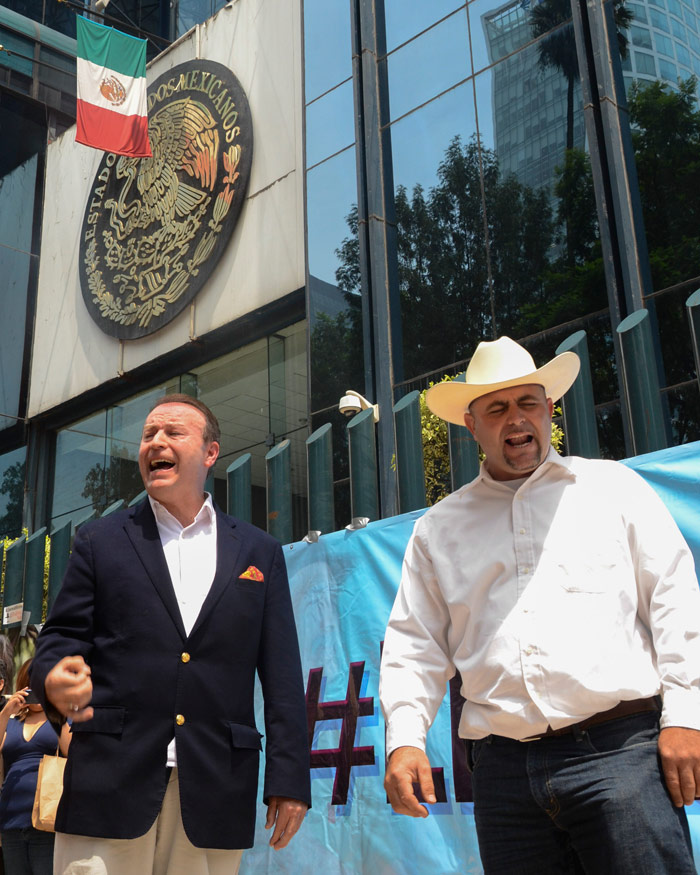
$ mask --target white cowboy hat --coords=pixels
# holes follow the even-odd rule
[[[532,384],[542,385],[547,396],[556,402],[573,384],[579,372],[580,360],[575,353],[568,351],[557,356],[538,370],[529,351],[508,337],[504,336],[492,342],[480,342],[466,371],[464,382],[457,380],[433,385],[426,393],[426,402],[431,411],[448,422],[464,425],[464,415],[473,401],[482,396],[501,389],[519,385]]]

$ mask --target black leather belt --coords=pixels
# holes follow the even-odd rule
[[[550,726],[546,731],[540,734],[520,739],[522,742],[534,741],[549,737],[557,737],[572,734],[577,731],[614,720],[649,712],[659,712],[661,709],[659,696],[623,701],[609,710],[595,714],[581,721],[555,730]]]

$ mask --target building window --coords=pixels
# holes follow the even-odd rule
[[[656,75],[654,57],[651,55],[636,51],[635,50],[634,55],[637,73],[654,76]]]
[[[253,490],[253,523],[266,528],[266,476],[265,455],[277,443],[288,437],[292,446],[292,483],[295,536],[301,537],[306,531],[306,485],[305,440],[307,435],[306,364],[305,325],[298,323],[163,383],[59,431],[57,438],[51,523],[57,526],[69,520],[76,522],[92,511],[99,513],[119,499],[129,503],[142,492],[143,486],[138,469],[138,451],[143,423],[154,402],[163,395],[179,391],[197,397],[211,408],[219,420],[222,432],[220,453],[209,485],[219,506],[225,509],[227,498],[227,467],[241,455],[250,452]]]
[[[674,55],[673,50],[673,43],[671,39],[658,33],[654,34],[656,49],[660,53],[666,55],[672,59]]]
[[[650,31],[646,28],[631,26],[630,31],[633,45],[651,50],[652,48]]]
[[[0,455],[0,538],[5,537],[16,538],[21,534],[24,496],[26,448],[22,448]]]

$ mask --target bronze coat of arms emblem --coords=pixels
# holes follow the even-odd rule
[[[81,231],[80,254],[80,280],[84,301],[93,319],[106,334],[123,339],[134,339],[153,333],[174,319],[202,288],[222,254],[240,214],[250,174],[253,140],[251,117],[247,99],[235,75],[221,64],[197,59],[175,67],[157,79],[148,89],[149,136],[153,157],[140,159],[105,153],[91,186]],[[115,90],[114,82],[104,86]]]

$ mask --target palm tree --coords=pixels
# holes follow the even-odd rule
[[[541,38],[538,44],[539,64],[542,69],[550,68],[559,70],[567,80],[567,101],[566,146],[567,154],[574,148],[574,87],[580,76],[572,16],[571,0],[542,0],[530,10],[531,24],[534,36]],[[610,0],[613,4],[613,14],[615,22],[618,46],[621,57],[625,58],[627,54],[628,40],[625,33],[633,18],[632,13],[624,6],[624,0]],[[565,209],[564,218],[567,264],[572,268],[575,260],[574,251],[570,234],[571,217]]]
[[[574,101],[574,86],[580,75],[576,49],[572,17],[571,0],[542,0],[531,8],[530,15],[532,29],[535,37],[542,37],[538,44],[539,64],[543,69],[550,68],[559,70],[567,80],[567,111],[566,150],[573,149]],[[617,31],[618,46],[622,59],[627,56],[628,39],[625,33],[633,18],[632,14],[626,7],[623,0],[612,0]]]

